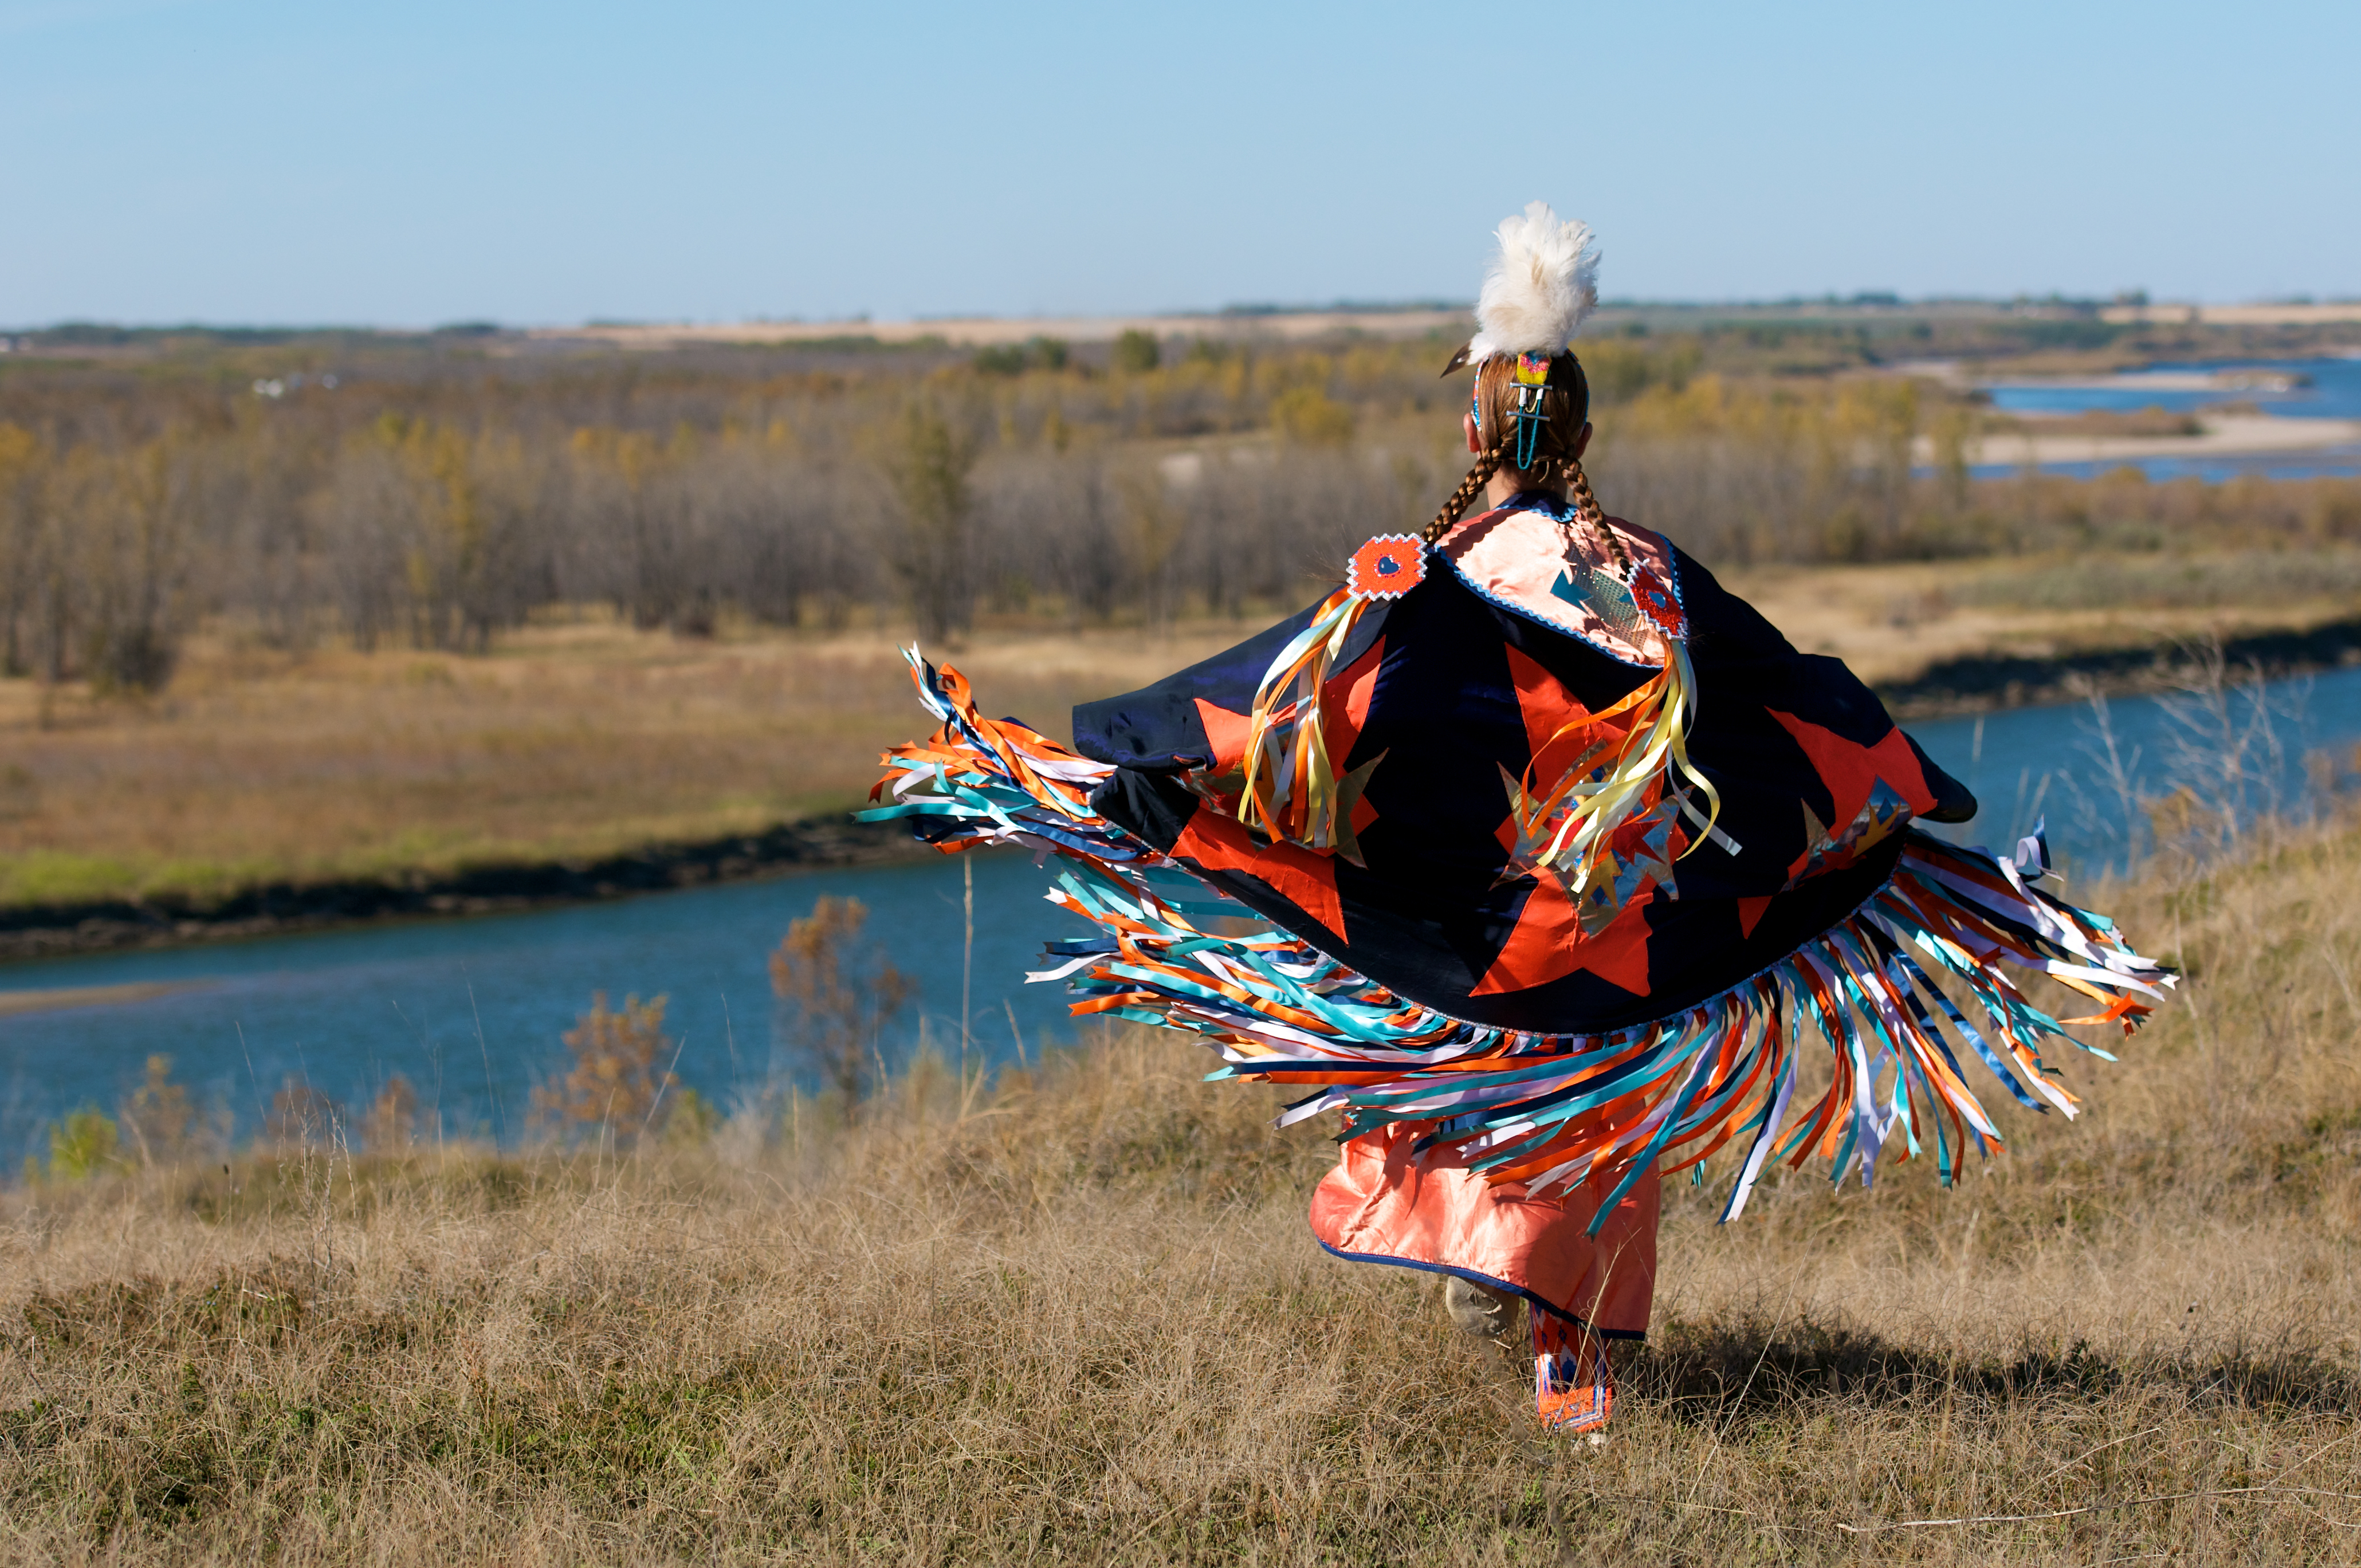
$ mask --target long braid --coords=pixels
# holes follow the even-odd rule
[[[1437,543],[1458,521],[1468,505],[1488,482],[1502,462],[1506,437],[1480,453],[1475,465],[1422,532],[1422,537],[1428,543]]]
[[[1614,529],[1609,524],[1577,458],[1570,454],[1560,458],[1561,473],[1573,495],[1578,517],[1605,544],[1620,573],[1628,580],[1631,575],[1631,562],[1625,548]]]

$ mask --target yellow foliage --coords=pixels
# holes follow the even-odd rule
[[[116,1124],[92,1106],[69,1113],[62,1122],[49,1126],[48,1139],[49,1153],[47,1173],[51,1180],[78,1180],[123,1165],[118,1151],[119,1137]]]
[[[797,1044],[851,1107],[869,1085],[869,1069],[884,1024],[917,992],[916,981],[896,970],[885,957],[882,945],[862,940],[868,911],[862,900],[822,895],[808,916],[796,919],[768,962],[775,995],[795,1009]]]
[[[1315,386],[1293,387],[1273,398],[1270,406],[1271,427],[1284,439],[1300,444],[1316,446],[1341,446],[1350,443],[1356,427],[1352,409],[1336,401]]]
[[[661,994],[643,1003],[636,995],[628,995],[620,1010],[609,1010],[606,992],[595,992],[592,1007],[563,1038],[576,1063],[563,1080],[533,1091],[534,1117],[544,1124],[605,1127],[619,1142],[634,1139],[653,1114],[659,1098],[678,1081],[672,1072],[656,1065],[671,1044],[663,1027],[667,999]]]

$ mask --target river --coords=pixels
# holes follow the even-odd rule
[[[766,961],[788,925],[825,894],[857,896],[921,990],[887,1042],[887,1056],[906,1055],[923,1035],[948,1054],[994,1064],[1072,1035],[1058,987],[1022,982],[1043,941],[1082,924],[1041,900],[1049,876],[1019,854],[975,858],[972,1001],[964,1042],[960,1019],[963,947],[962,868],[955,859],[818,872],[530,913],[366,926],[324,933],[21,963],[0,970],[0,1155],[15,1159],[40,1146],[45,1124],[80,1104],[113,1107],[137,1080],[149,1052],[170,1054],[178,1079],[248,1135],[275,1091],[291,1078],[359,1107],[395,1072],[414,1084],[431,1132],[511,1141],[524,1130],[532,1090],[562,1063],[561,1036],[596,992],[665,996],[681,1080],[726,1106],[795,1070],[779,1046]],[[2183,781],[2216,795],[2224,757],[2239,756],[2243,810],[2298,809],[2361,740],[2361,670],[2346,670],[2228,696],[2210,714],[2185,700],[2120,699],[2106,716],[2125,781],[2151,795]],[[2092,709],[2029,707],[1910,727],[1933,757],[1978,793],[1984,812],[1954,837],[2003,847],[2044,817],[2060,861],[2084,874],[2123,863],[2125,817]]]
[[[1999,412],[2038,415],[2105,411],[2132,412],[2153,407],[2175,413],[2192,413],[2210,405],[2246,402],[2272,416],[2293,419],[2361,420],[2361,356],[2343,356],[2287,359],[2246,359],[2164,363],[2095,382],[2037,381],[1997,383],[1985,388]],[[2241,477],[2295,478],[2361,476],[2361,445],[2346,444],[2288,451],[2216,453],[2044,465],[2043,472],[2073,477],[2092,477],[2114,468],[2136,467],[2156,481],[2192,477],[2213,484]],[[2250,388],[2198,384],[2223,376],[2253,375],[2267,384]],[[1972,471],[1980,477],[2001,477],[2015,471],[2007,465],[1980,465]],[[2270,378],[2293,383],[2280,387],[2269,386]]]

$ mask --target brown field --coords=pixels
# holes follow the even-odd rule
[[[1767,1185],[1742,1223],[1714,1228],[1720,1183],[1670,1188],[1657,1322],[1603,1446],[1543,1438],[1514,1354],[1450,1333],[1423,1277],[1326,1260],[1305,1233],[1305,1192],[1330,1156],[1315,1129],[1268,1133],[1269,1091],[1195,1083],[1205,1058],[1175,1037],[1128,1036],[984,1087],[922,1069],[843,1130],[810,1106],[741,1114],[709,1139],[629,1155],[285,1150],[211,1167],[16,1189],[0,1200],[0,1559],[16,1562],[573,1562],[2328,1563],[2361,1561],[2361,1262],[2360,832],[2345,828],[2274,841],[2237,866],[2084,892],[2191,979],[2118,1064],[2067,1063],[2089,1112],[2077,1124],[1999,1108],[2014,1149],[1943,1192],[1925,1166],[1887,1167],[1867,1194],[1803,1173]]]
[[[68,688],[48,701],[34,682],[0,681],[0,728],[9,752],[0,794],[0,905],[53,904],[176,891],[206,897],[260,883],[445,872],[467,865],[596,856],[657,843],[713,838],[852,807],[875,776],[878,752],[928,725],[891,634],[802,638],[778,632],[696,641],[633,631],[604,619],[512,633],[484,658],[430,652],[321,651],[298,658],[203,639],[168,692],[152,699],[97,699]],[[1235,637],[1229,630],[1158,637],[1115,632],[983,637],[958,656],[999,710],[1036,716],[1055,731],[1074,702],[1146,683]]]
[[[2361,550],[2332,547],[2275,551],[2123,554],[2104,551],[1834,567],[1757,566],[1719,575],[1806,652],[1834,654],[1872,685],[1905,684],[1940,661],[1997,654],[2048,661],[2095,651],[2189,644],[2267,630],[2303,630],[2352,617],[2361,603]]]
[[[851,808],[874,777],[877,752],[925,727],[890,627],[824,635],[735,627],[707,640],[630,630],[603,612],[503,633],[486,656],[417,650],[271,652],[222,630],[194,639],[173,684],[153,697],[94,697],[85,685],[0,680],[0,908],[179,894],[200,903],[258,884],[441,874],[473,866],[593,857],[671,841],[708,839]],[[1734,570],[1728,577],[1807,651],[1839,654],[1871,682],[1905,680],[1938,659],[1997,652],[2039,657],[2317,622],[2348,614],[2361,591],[2361,549],[2330,546],[2234,556],[2033,558]],[[993,713],[1018,715],[1063,739],[1074,703],[1136,687],[1237,641],[1263,621],[1185,620],[1164,631],[983,627],[952,653]]]

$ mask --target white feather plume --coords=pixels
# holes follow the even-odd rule
[[[1536,201],[1498,225],[1499,252],[1483,281],[1477,308],[1479,331],[1467,346],[1467,360],[1473,364],[1499,354],[1562,352],[1596,304],[1598,257],[1589,225],[1577,220],[1561,223],[1549,204]]]

